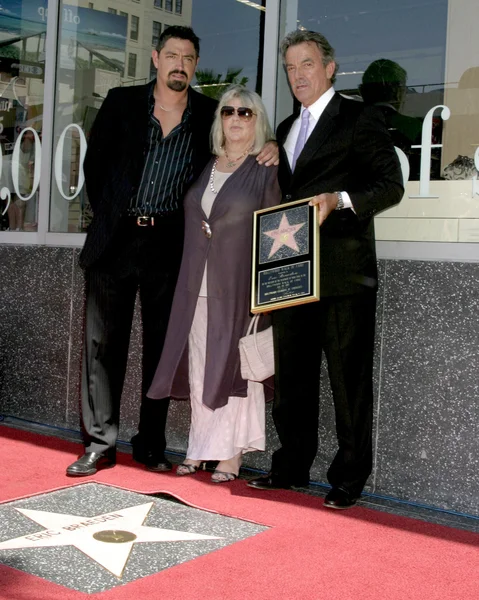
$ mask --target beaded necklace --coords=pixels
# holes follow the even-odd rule
[[[210,188],[212,192],[216,195],[218,192],[214,187],[214,179],[217,165],[219,158],[218,156],[214,161],[210,176],[209,183]]]

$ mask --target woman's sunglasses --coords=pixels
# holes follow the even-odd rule
[[[223,120],[225,120],[231,117],[236,113],[240,120],[246,121],[250,121],[255,114],[251,108],[245,107],[240,107],[236,108],[231,106],[223,106],[220,111],[221,116]]]

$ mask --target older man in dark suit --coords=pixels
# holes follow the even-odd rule
[[[301,104],[300,113],[291,116],[278,126],[277,138],[280,149],[279,179],[284,202],[310,197],[318,209],[321,228],[320,245],[320,302],[283,309],[273,312],[276,360],[275,397],[273,416],[282,447],[274,452],[271,473],[248,482],[251,487],[265,490],[307,485],[318,445],[319,383],[322,350],[326,355],[335,408],[338,450],[328,471],[328,479],[332,487],[325,500],[325,506],[342,509],[352,506],[359,497],[372,468],[372,413],[373,401],[372,378],[377,276],[373,217],[379,212],[399,203],[404,191],[399,162],[382,116],[378,110],[341,96],[332,88],[337,70],[333,49],[322,34],[310,31],[294,31],[283,40],[281,49],[292,92]]]

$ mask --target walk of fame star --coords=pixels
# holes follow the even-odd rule
[[[305,225],[305,222],[297,224],[291,225],[289,223],[286,213],[283,213],[279,227],[275,230],[265,231],[264,234],[275,240],[271,248],[268,258],[270,258],[283,246],[287,246],[298,253],[299,249],[295,237],[295,233]]]
[[[222,538],[154,527],[142,526],[154,502],[150,502],[124,509],[91,517],[16,508],[18,512],[46,528],[40,532],[0,542],[0,550],[61,546],[72,545],[118,577],[121,577],[134,543],[147,542],[167,542],[218,539]]]

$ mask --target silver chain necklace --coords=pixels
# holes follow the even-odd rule
[[[228,168],[235,167],[237,163],[251,151],[253,147],[251,146],[246,149],[240,156],[235,159],[231,159],[228,154],[225,147],[223,147],[224,152],[227,160],[228,161],[226,165]]]
[[[158,104],[161,109],[166,112],[171,112],[176,109],[175,108],[169,109],[167,109],[160,104]]]

